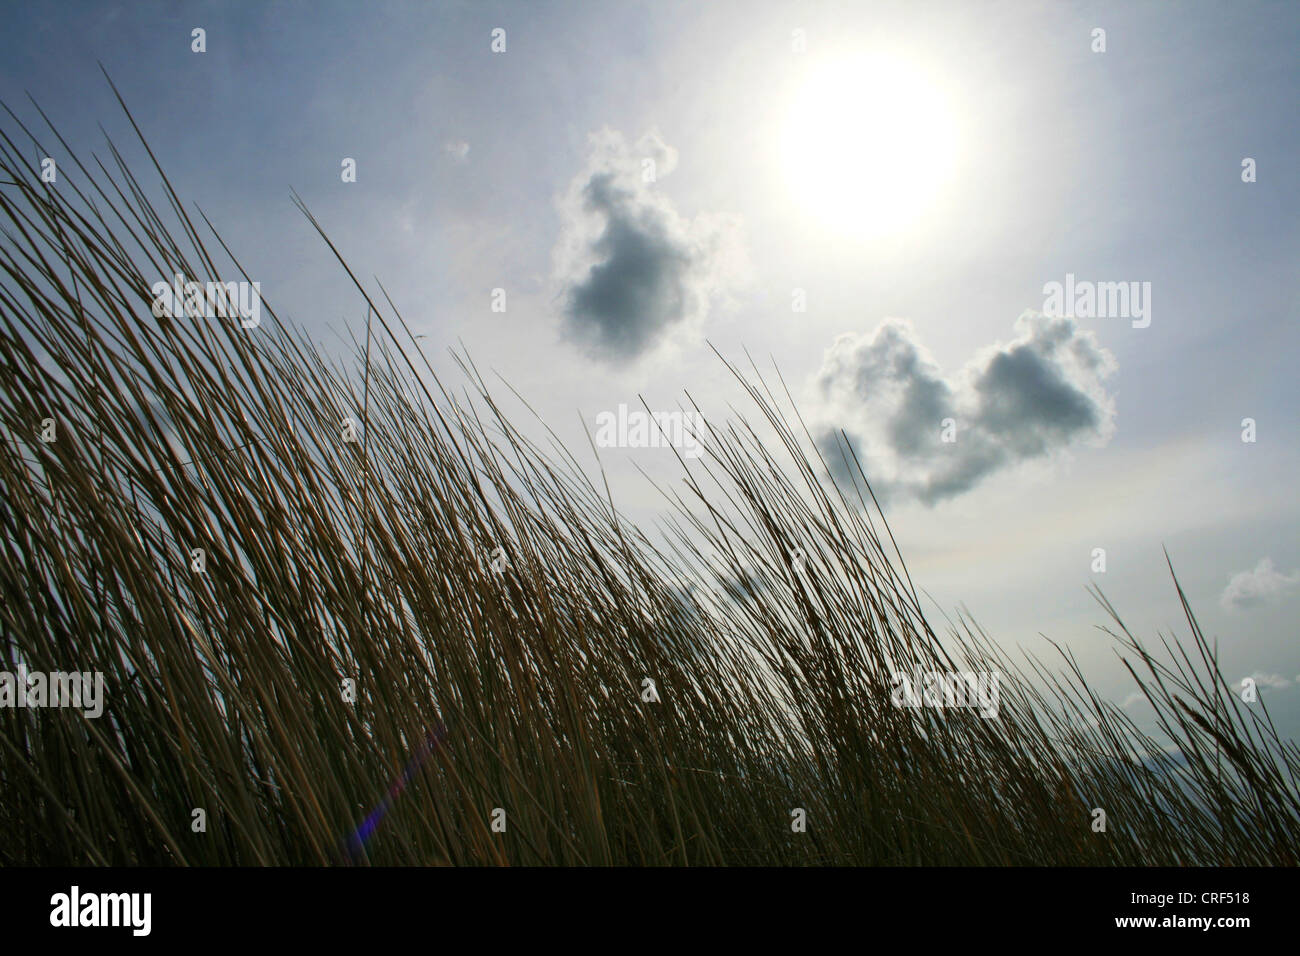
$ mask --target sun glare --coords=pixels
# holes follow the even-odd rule
[[[933,205],[950,181],[959,144],[958,124],[950,97],[928,74],[908,61],[884,55],[862,55],[833,62],[816,69],[791,101],[784,129],[784,172],[795,201],[826,229],[854,238],[882,238],[912,227]]]

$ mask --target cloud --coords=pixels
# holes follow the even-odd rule
[[[445,153],[451,158],[453,162],[462,163],[466,161],[470,147],[468,143],[463,141],[452,141],[444,144],[443,148]]]
[[[1239,694],[1244,687],[1244,680],[1249,679],[1254,681],[1257,687],[1263,688],[1284,689],[1291,686],[1293,682],[1283,676],[1256,671],[1247,678],[1240,679],[1232,685],[1233,691]]]
[[[1114,405],[1102,382],[1118,368],[1112,355],[1070,319],[1025,313],[1016,320],[1014,340],[979,351],[957,374],[946,377],[905,321],[888,319],[869,335],[844,334],[827,350],[814,382],[816,393],[813,414],[822,451],[837,480],[850,484],[857,469],[846,467],[837,433],[843,428],[874,492],[881,500],[911,498],[930,505],[966,492],[995,472],[1027,460],[1047,456],[1081,440],[1103,445],[1114,431]]]
[[[1287,576],[1276,571],[1270,558],[1262,558],[1253,571],[1242,571],[1232,577],[1220,598],[1220,604],[1226,611],[1239,610],[1279,601],[1300,583],[1300,569]]]
[[[562,301],[563,333],[597,358],[616,363],[632,360],[664,343],[672,332],[683,336],[698,330],[716,296],[723,296],[743,277],[746,267],[736,218],[703,214],[687,221],[658,189],[658,182],[676,168],[677,152],[652,131],[631,147],[620,133],[606,128],[589,136],[589,161],[559,202],[562,230],[554,254]]]

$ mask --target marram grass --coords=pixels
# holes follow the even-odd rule
[[[761,378],[735,374],[769,440],[740,418],[699,435],[705,453],[669,498],[674,517],[658,545],[618,514],[604,485],[556,442],[543,449],[505,417],[468,358],[458,357],[468,389],[458,396],[438,383],[389,298],[352,279],[367,319],[352,368],[338,367],[265,303],[261,325],[154,317],[149,286],[177,274],[201,282],[251,276],[202,215],[195,222],[149,153],[166,204],[159,208],[110,142],[108,162],[81,159],[51,128],[43,135],[66,156],[56,185],[40,181],[41,139],[9,112],[0,140],[0,425],[0,670],[104,674],[103,715],[72,708],[0,708],[0,865],[443,864],[522,865],[1296,864],[1300,819],[1297,745],[1278,737],[1262,703],[1245,704],[1231,692],[1180,590],[1189,635],[1150,652],[1098,593],[1120,653],[1158,716],[1154,738],[1093,691],[1071,655],[1015,663],[966,617],[935,634],[875,502],[839,493],[797,418]],[[998,714],[894,705],[894,673],[999,672]],[[343,441],[342,420],[353,419],[359,441]]]

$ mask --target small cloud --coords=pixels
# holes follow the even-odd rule
[[[1220,604],[1226,611],[1239,610],[1280,601],[1300,583],[1300,569],[1287,575],[1277,572],[1270,558],[1264,557],[1252,571],[1242,571],[1232,577],[1220,598]]]
[[[1132,692],[1125,698],[1121,704],[1121,708],[1127,709],[1139,704],[1145,703],[1149,703],[1147,696],[1140,692]]]
[[[1258,671],[1232,684],[1233,691],[1239,694],[1244,687],[1244,681],[1248,679],[1253,680],[1256,686],[1260,688],[1284,689],[1293,685],[1292,681],[1280,675],[1266,673]]]
[[[456,163],[465,163],[471,146],[466,142],[462,141],[452,141],[444,144],[443,148],[445,153]]]
[[[564,334],[599,358],[616,363],[630,361],[660,346],[673,332],[679,337],[699,329],[715,297],[724,297],[747,272],[737,219],[704,214],[686,220],[656,185],[677,166],[677,152],[652,131],[631,146],[619,132],[606,128],[589,136],[589,155],[585,167],[558,202],[563,227],[554,252],[556,277],[560,285]]]
[[[836,479],[851,485],[856,470],[845,464],[838,433],[843,429],[878,498],[912,498],[928,505],[963,494],[997,471],[1027,460],[1047,456],[1083,439],[1104,445],[1114,431],[1114,403],[1102,383],[1117,367],[1113,355],[1070,319],[1026,313],[1017,318],[1015,339],[980,350],[957,374],[945,375],[905,321],[888,319],[871,334],[842,334],[827,352],[814,382],[820,407],[814,409],[819,443]]]

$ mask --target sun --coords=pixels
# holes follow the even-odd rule
[[[844,236],[873,239],[896,235],[917,224],[950,184],[960,143],[959,124],[951,97],[925,70],[905,59],[885,54],[862,54],[836,60],[815,69],[789,103],[783,134],[783,171],[794,201],[824,228]]]

